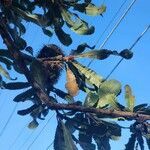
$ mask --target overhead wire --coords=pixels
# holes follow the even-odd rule
[[[106,32],[111,25],[113,21],[114,23],[114,21],[118,15],[125,4],[128,0],[124,0],[121,4],[119,8],[118,8],[116,12],[111,19],[101,34],[101,35],[95,43],[96,46],[100,40]]]
[[[130,50],[132,50],[134,47],[140,40],[144,35],[150,28],[150,26],[149,24],[141,34],[135,41],[131,46],[129,49]],[[117,68],[124,59],[125,58],[121,58],[118,62],[110,72],[107,76],[105,80],[107,80],[111,75]]]
[[[134,4],[137,0],[133,0],[129,5],[128,7],[121,17],[115,25],[111,31],[107,36],[106,38],[100,46],[99,50],[100,49],[104,48],[103,47],[107,42],[115,31],[123,20],[130,10]],[[87,66],[88,68],[90,66],[95,59],[93,58],[89,63]]]
[[[15,112],[17,107],[17,103],[16,103],[11,113],[6,122],[4,126],[1,130],[0,132],[0,136],[2,136],[6,129],[12,118]]]
[[[46,123],[37,135],[31,143],[27,148],[27,150],[29,150],[38,138],[46,127],[55,114],[56,113],[53,113]]]
[[[23,133],[25,129],[27,126],[26,124],[20,131],[14,140],[9,147],[8,150],[12,150],[12,149],[16,143]]]

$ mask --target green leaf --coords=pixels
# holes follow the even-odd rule
[[[43,28],[42,29],[44,34],[48,36],[49,37],[51,37],[53,35],[52,31],[49,30],[51,29]]]
[[[66,8],[61,7],[60,10],[61,8],[61,14],[64,19],[66,22],[68,26],[68,28],[69,26],[71,30],[78,34],[83,35],[89,35],[94,33],[95,29],[93,26],[89,27],[88,25],[89,24],[79,18],[78,16],[72,13],[65,9]]]
[[[95,146],[92,142],[92,134],[90,134],[83,132],[79,131],[79,143],[83,150],[95,150],[96,147]]]
[[[133,112],[136,112],[144,110],[147,108],[148,104],[141,104],[137,105],[134,107]]]
[[[141,133],[137,134],[137,141],[139,145],[141,150],[144,150],[144,141]]]
[[[56,28],[55,26],[55,32],[57,36],[61,43],[67,46],[69,46],[72,42],[72,40],[69,34],[65,33],[61,28]]]
[[[30,12],[26,11],[24,11],[18,8],[13,6],[12,8],[19,16],[23,17],[26,21],[30,21],[42,27],[47,27],[48,26],[50,21],[47,17],[48,16],[46,16],[39,14],[31,14]]]
[[[28,128],[30,129],[34,129],[38,127],[39,124],[35,119],[29,123]]]
[[[89,92],[87,95],[86,100],[85,98],[84,106],[91,107],[93,107],[97,102],[99,98],[99,96],[95,93]]]
[[[4,88],[7,89],[11,90],[15,90],[27,88],[31,85],[27,82],[11,82],[9,83],[4,83]]]
[[[99,6],[101,7],[96,7],[94,4],[90,3],[89,4],[85,9],[85,12],[86,14],[91,16],[102,15],[106,10],[106,6],[104,5]]]
[[[113,94],[117,96],[120,94],[121,90],[121,83],[119,81],[115,80],[107,80],[109,81],[104,81],[99,88],[98,91],[99,96],[107,94]]]
[[[125,146],[125,150],[134,150],[136,139],[136,135],[135,134],[131,134],[131,135],[128,142]]]
[[[133,56],[133,52],[130,50],[126,49],[122,51],[118,54],[125,59],[131,59]]]
[[[9,71],[12,67],[12,63],[13,65],[12,61],[11,61],[8,59],[4,57],[0,57],[0,62],[4,63]]]
[[[44,67],[41,62],[40,62],[36,60],[35,60],[31,63],[30,68],[30,70],[32,75],[34,79],[41,87],[42,88],[44,89],[46,84],[47,79],[47,75],[44,69]]]
[[[134,106],[135,104],[135,98],[132,94],[132,90],[130,86],[128,85],[126,85],[125,88],[125,99],[127,104],[127,108],[131,111],[133,111]]]
[[[109,144],[110,139],[106,136],[101,137],[95,136],[94,135],[94,139],[97,145],[98,150],[111,150],[110,143]]]
[[[118,110],[119,109],[117,104],[117,100],[115,94],[107,94],[101,97],[100,98],[96,107],[98,108],[102,108],[106,106],[111,106],[113,109]]]
[[[29,46],[25,48],[25,51],[32,55],[33,57],[33,48],[30,46]]]
[[[149,149],[150,149],[150,139],[147,139],[146,137],[146,142]]]
[[[30,89],[24,92],[23,92],[15,97],[13,100],[15,102],[23,102],[27,100],[30,100],[31,98],[34,94],[34,91],[31,87]]]
[[[76,55],[80,54],[87,48],[94,49],[96,47],[94,46],[89,46],[87,43],[83,43],[79,45],[78,46],[76,50],[72,50],[71,55]]]
[[[94,50],[87,52],[77,55],[75,56],[79,58],[84,58],[84,57],[97,59],[102,60],[107,58],[112,54],[113,56],[113,51],[108,50],[104,49],[100,50]]]
[[[57,126],[55,135],[54,144],[54,149],[57,150],[77,150],[77,148],[74,143],[72,138],[71,134],[68,129],[62,121],[59,121]]]
[[[74,65],[72,66],[76,67],[79,72],[84,75],[84,76],[86,80],[87,83],[88,81],[88,83],[93,85],[97,87],[99,87],[101,84],[103,80],[103,77],[99,75],[96,75],[98,74],[94,71],[90,69],[85,66],[81,65],[79,62],[75,61],[71,63]]]
[[[10,80],[15,80],[13,79],[12,79],[7,71],[0,65],[0,74],[4,76],[5,77]]]

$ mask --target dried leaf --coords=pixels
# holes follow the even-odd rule
[[[28,128],[30,129],[34,129],[38,127],[39,124],[35,119],[29,123]]]
[[[125,88],[125,98],[127,106],[127,107],[130,111],[134,111],[133,110],[135,103],[135,98],[132,94],[132,90],[130,86],[128,85],[126,85]]]
[[[77,84],[75,75],[73,73],[69,68],[70,67],[65,68],[68,70],[66,70],[67,76],[67,83],[65,85],[66,89],[67,89],[69,94],[72,96],[76,96],[79,90],[78,84]]]

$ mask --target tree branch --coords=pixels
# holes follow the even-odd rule
[[[5,22],[4,19],[1,19],[0,29],[0,33],[3,40],[12,56],[19,67],[26,77],[29,83],[31,83],[32,86],[35,91],[36,94],[41,102],[42,103],[46,104],[51,110],[73,110],[79,112],[83,112],[94,113],[98,115],[104,115],[108,117],[122,117],[127,118],[133,120],[140,120],[144,121],[146,120],[150,120],[150,115],[141,114],[137,113],[121,111],[113,110],[107,110],[92,108],[70,104],[65,104],[53,103],[48,96],[40,86],[34,81],[32,76],[31,75],[29,70],[25,64],[24,60],[19,50],[15,44],[14,44],[13,40],[7,30],[5,26]]]

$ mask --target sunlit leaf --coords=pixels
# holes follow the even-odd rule
[[[103,80],[103,77],[99,75],[94,71],[89,68],[88,68],[85,66],[84,66],[78,62],[75,61],[71,63],[77,68],[79,72],[85,76],[87,82],[91,84],[97,86],[95,87],[99,87],[101,84]]]
[[[128,85],[126,85],[125,88],[125,97],[127,105],[127,107],[130,111],[134,111],[133,110],[135,103],[135,97],[133,96],[131,87]]]
[[[12,79],[7,71],[0,65],[0,74],[4,76],[5,77],[10,80],[15,80],[13,79]]]
[[[77,148],[74,143],[72,139],[71,133],[69,131],[65,125],[62,121],[59,121],[57,126],[55,135],[54,144],[54,149],[57,150],[77,150]]]
[[[86,100],[85,98],[84,106],[91,107],[92,107],[96,104],[99,99],[99,96],[95,93],[89,92],[87,95]]]
[[[104,81],[99,88],[99,91],[98,89],[99,96],[107,94],[115,94],[116,96],[120,94],[121,90],[121,83],[119,81],[115,80],[107,80],[109,81]]]

